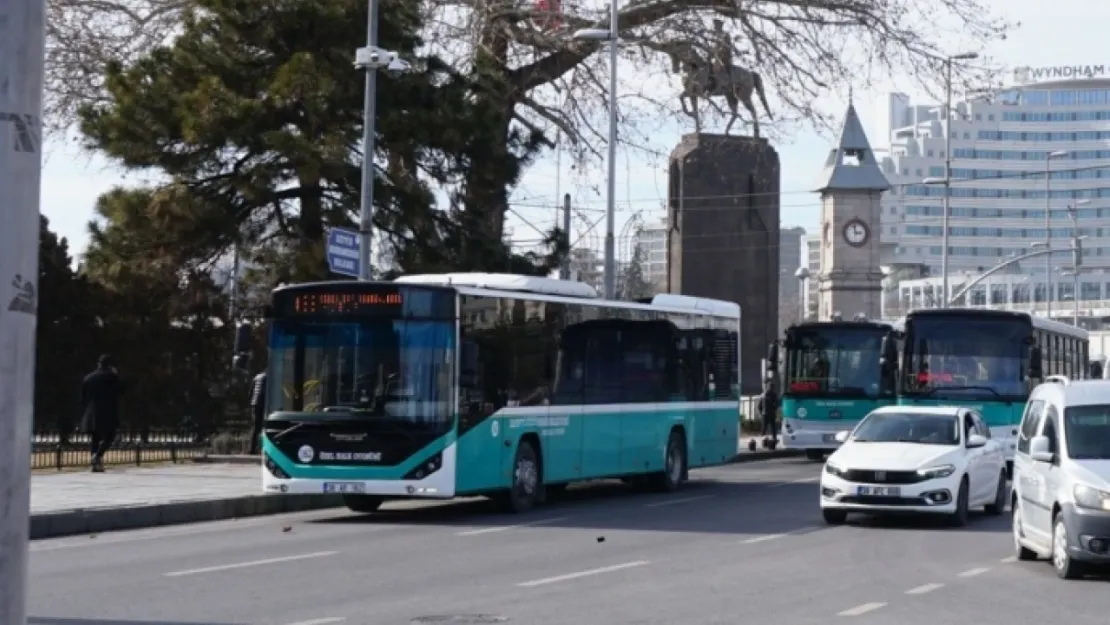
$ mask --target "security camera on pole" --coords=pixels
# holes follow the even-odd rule
[[[362,143],[363,153],[360,209],[359,246],[359,280],[372,280],[371,263],[371,251],[373,204],[373,190],[376,110],[376,79],[378,70],[384,70],[395,76],[411,70],[410,64],[399,57],[398,53],[377,47],[377,34],[378,4],[377,0],[368,0],[367,46],[356,50],[355,68],[366,71],[364,102],[364,123]]]
[[[5,225],[0,231],[0,409],[0,622],[4,625],[25,625],[26,603],[30,480],[37,311],[40,183],[42,167],[41,150],[41,123],[44,74],[44,0],[0,0],[0,198],[3,202]]]

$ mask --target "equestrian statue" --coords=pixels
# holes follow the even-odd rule
[[[679,97],[683,112],[694,119],[696,133],[701,133],[701,123],[698,107],[699,98],[711,101],[715,97],[723,97],[729,107],[730,117],[724,132],[726,136],[739,117],[738,106],[742,103],[751,116],[754,138],[760,138],[758,115],[752,100],[753,93],[757,94],[770,120],[772,116],[765,94],[761,76],[756,72],[739,66],[733,63],[732,45],[723,29],[723,20],[714,20],[714,45],[709,58],[702,54],[701,46],[690,41],[674,41],[660,46],[672,60],[672,73],[681,73],[683,78],[683,90]]]

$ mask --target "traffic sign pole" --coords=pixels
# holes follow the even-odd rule
[[[44,76],[44,30],[45,0],[0,0],[0,199],[3,203],[5,223],[0,232],[0,389],[0,622],[4,625],[26,625],[26,606],[30,481],[37,312],[40,189],[41,181],[41,123]]]

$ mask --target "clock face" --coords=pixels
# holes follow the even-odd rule
[[[844,226],[843,234],[845,241],[850,245],[856,247],[860,247],[867,243],[869,236],[869,230],[864,222],[857,220],[851,220]]]

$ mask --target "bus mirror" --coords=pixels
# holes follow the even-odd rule
[[[778,341],[772,341],[769,345],[767,355],[766,371],[770,374],[777,371],[778,357]]]
[[[462,373],[472,375],[477,373],[479,360],[479,350],[477,345],[470,341],[462,341],[460,348],[460,369]]]
[[[880,349],[880,363],[884,370],[888,371],[896,369],[897,365],[897,349],[895,340],[892,336],[888,335],[882,338]]]
[[[1039,379],[1043,378],[1043,369],[1042,356],[1040,348],[1036,346],[1033,346],[1030,351],[1029,367],[1028,374],[1030,379]]]

